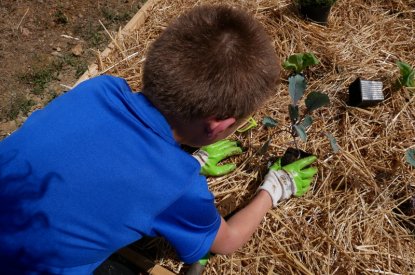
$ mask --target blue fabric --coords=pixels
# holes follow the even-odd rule
[[[174,246],[182,260],[186,262],[195,262],[208,252],[220,225],[220,216],[215,208],[213,195],[209,192],[205,177],[199,175],[200,165],[192,156],[183,151],[175,141],[168,123],[158,110],[140,93],[132,93],[126,82],[120,78],[101,76],[84,82],[71,91],[53,101],[42,110],[34,112],[20,129],[0,143],[0,258],[2,271],[6,266],[27,271],[43,271],[62,274],[89,274],[113,252],[139,239],[143,236],[164,236]]]

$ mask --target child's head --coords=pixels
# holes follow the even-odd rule
[[[244,11],[226,6],[199,6],[182,15],[165,29],[158,39],[154,42],[148,52],[143,73],[143,92],[156,107],[170,120],[186,122],[198,120],[214,119],[218,121],[234,118],[237,122],[247,117],[259,108],[272,95],[272,91],[279,79],[279,62],[269,37],[260,23]]]

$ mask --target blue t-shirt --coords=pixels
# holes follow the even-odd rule
[[[174,139],[168,123],[159,111],[140,93],[132,93],[126,82],[118,77],[102,76],[84,82],[64,95],[56,99],[43,109],[33,113],[20,129],[0,143],[0,265],[3,271],[5,267],[25,269],[28,273],[42,271],[63,274],[89,274],[113,252],[139,239],[143,236],[163,236],[171,243],[184,262],[195,262],[209,251],[220,225],[220,216],[214,205],[214,197],[208,189],[206,179],[199,174],[200,166],[192,156],[182,150]]]

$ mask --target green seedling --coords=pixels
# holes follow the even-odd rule
[[[303,70],[312,65],[320,64],[315,55],[311,53],[301,53],[290,56],[284,63],[283,67],[294,72],[288,79],[288,89],[291,100],[290,104],[288,106],[288,112],[291,124],[288,128],[281,131],[288,131],[293,138],[296,149],[298,149],[296,140],[298,136],[303,142],[307,142],[307,129],[310,128],[313,122],[312,113],[321,108],[330,104],[330,100],[327,94],[317,91],[315,91],[308,93],[304,100],[305,109],[300,111],[300,102],[304,97],[307,85],[306,79],[302,74]],[[333,135],[326,132],[326,136],[329,140],[332,148],[335,153],[339,152],[339,147]],[[277,121],[269,117],[265,117],[263,120],[263,125],[268,128],[276,127]]]
[[[305,99],[306,110],[301,114],[299,108],[299,100],[303,97],[306,87],[306,81],[304,76],[297,74],[289,78],[289,94],[291,98],[291,102],[288,107],[288,110],[291,123],[291,132],[294,139],[297,135],[303,142],[307,141],[307,136],[306,131],[312,124],[313,120],[311,116],[312,112],[320,108],[330,104],[329,97],[325,94],[317,91],[309,93]]]
[[[294,54],[288,57],[288,58],[282,65],[284,69],[293,71],[294,74],[298,74],[302,73],[305,69],[313,65],[315,65],[319,64],[319,61],[313,53],[297,53],[299,54]]]
[[[415,71],[410,65],[406,63],[401,61],[397,61],[396,64],[399,67],[401,76],[400,77],[398,81],[399,83],[399,87],[402,87],[415,88]]]

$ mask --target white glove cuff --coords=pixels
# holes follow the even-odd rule
[[[199,163],[202,168],[206,163],[208,159],[209,156],[207,152],[203,150],[198,150],[192,155]]]
[[[273,207],[276,207],[280,199],[288,199],[294,192],[295,185],[292,180],[289,174],[282,170],[274,171],[276,170],[270,170],[266,176],[263,183],[257,190],[263,190],[267,191],[270,195],[273,203]]]

